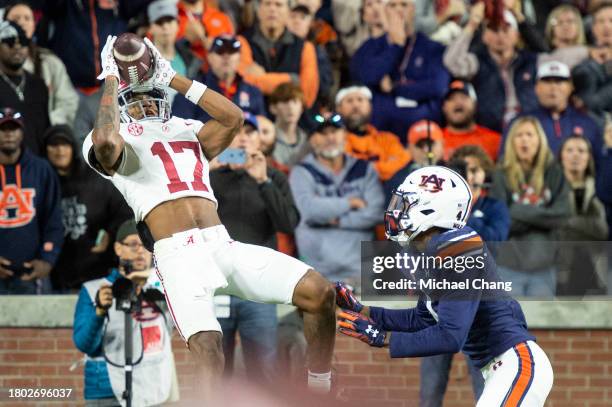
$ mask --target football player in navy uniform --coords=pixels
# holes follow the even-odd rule
[[[417,307],[408,309],[388,309],[362,305],[345,284],[336,283],[337,303],[343,309],[338,318],[341,332],[377,347],[388,347],[392,358],[418,357],[463,351],[483,374],[486,385],[476,407],[503,406],[543,406],[553,384],[553,370],[546,355],[529,332],[521,307],[504,289],[504,283],[497,277],[494,260],[485,244],[476,232],[465,225],[472,202],[472,195],[467,183],[459,174],[445,167],[433,166],[420,169],[410,174],[394,192],[385,215],[386,232],[389,239],[403,245],[403,253],[415,257],[440,259],[436,266],[418,267],[407,272],[420,290]],[[442,268],[454,263],[450,270]]]

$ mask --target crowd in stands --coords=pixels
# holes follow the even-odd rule
[[[332,280],[342,280],[358,288],[361,280],[361,241],[384,240],[383,211],[393,190],[415,169],[436,164],[462,169],[475,198],[468,224],[488,242],[505,242],[497,254],[501,277],[513,283],[513,295],[538,296],[599,294],[612,293],[611,249],[604,243],[612,238],[612,4],[609,0],[503,1],[431,0],[0,0],[0,294],[81,293],[75,325],[77,347],[92,357],[100,356],[100,346],[88,340],[97,336],[107,309],[91,302],[103,292],[106,308],[111,301],[107,285],[126,272],[117,259],[137,257],[150,260],[129,220],[134,215],[111,183],[94,173],[81,158],[81,144],[93,126],[101,96],[100,51],[107,36],[130,31],[150,39],[176,71],[226,96],[244,111],[245,122],[231,147],[245,150],[247,164],[209,163],[211,184],[219,203],[219,215],[232,237],[297,256]],[[289,365],[285,371],[299,374],[305,341],[297,335],[302,319],[295,313],[276,324],[276,306],[218,297],[218,318],[223,328],[227,373],[232,371],[236,332],[241,335],[247,375],[258,381],[272,380],[270,368],[275,353]],[[452,355],[424,359],[422,371],[421,405],[441,405]],[[207,122],[209,115],[180,95],[170,93],[173,115]],[[89,399],[114,397],[108,385],[102,393],[85,393]],[[475,395],[482,391],[482,377],[473,374]]]
[[[149,37],[177,72],[202,82],[233,101],[245,112],[245,127],[233,143],[258,161],[257,168],[233,167],[211,161],[211,179],[220,204],[220,216],[233,236],[297,255],[332,279],[342,279],[360,285],[360,242],[384,238],[380,220],[389,195],[412,170],[427,165],[463,162],[476,199],[469,224],[488,241],[509,241],[499,259],[501,274],[516,284],[515,295],[569,294],[586,272],[576,267],[576,256],[584,256],[583,248],[567,251],[543,250],[540,241],[609,241],[612,222],[612,3],[606,0],[541,2],[530,0],[481,1],[371,0],[113,0],[85,2],[78,0],[30,1],[0,1],[0,281],[0,293],[76,293],[84,282],[105,276],[116,261],[112,248],[118,226],[133,215],[111,184],[92,172],[81,160],[81,143],[92,128],[100,98],[100,47],[106,37],[129,31]],[[207,121],[208,115],[181,95],[170,94],[174,116]],[[593,261],[591,292],[605,293],[609,266]],[[598,257],[606,253],[593,248],[588,255]]]

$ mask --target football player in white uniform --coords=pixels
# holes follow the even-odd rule
[[[209,181],[209,162],[229,145],[242,124],[242,111],[229,100],[200,83],[177,74],[149,41],[145,40],[155,59],[153,77],[142,85],[128,86],[119,91],[119,74],[112,52],[115,37],[109,37],[102,53],[104,89],[94,128],[83,144],[83,154],[88,164],[117,187],[153,240],[155,262],[176,327],[196,360],[199,377],[198,390],[209,402],[221,377],[224,363],[220,326],[214,315],[213,295],[228,294],[260,302],[293,304],[304,312],[304,328],[308,346],[308,385],[315,391],[326,392],[330,390],[331,361],[335,337],[335,292],[332,284],[305,263],[270,249],[233,241],[217,215],[217,203]],[[168,86],[184,95],[207,112],[213,118],[205,123],[170,116],[170,109],[163,88]]]

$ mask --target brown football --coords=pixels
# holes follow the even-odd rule
[[[132,33],[124,33],[118,37],[114,44],[113,55],[117,63],[120,75],[122,80],[131,85],[141,83],[150,77],[152,72],[153,58],[149,49],[146,45],[142,38]]]

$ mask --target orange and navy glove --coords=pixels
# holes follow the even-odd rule
[[[383,347],[385,344],[385,339],[387,335],[387,332],[383,330],[381,326],[368,317],[352,311],[343,309],[338,315],[338,325],[340,326],[339,331],[344,334],[358,339],[372,346],[379,347]]]
[[[350,310],[359,313],[363,309],[363,305],[359,302],[350,288],[344,283],[339,281],[335,283],[336,297],[336,301],[337,305],[341,308]]]

